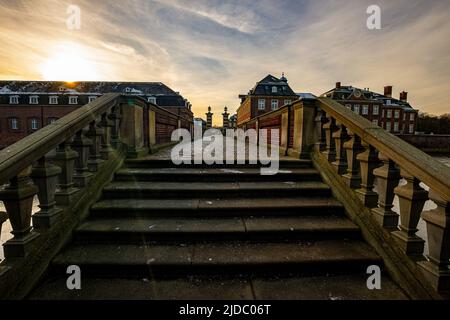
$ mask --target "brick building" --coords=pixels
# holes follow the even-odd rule
[[[373,92],[368,89],[361,89],[350,86],[342,86],[340,82],[337,82],[335,88],[321,95],[333,99],[379,126],[394,134],[414,134],[416,127],[416,123],[418,112],[407,101],[407,92],[401,92],[399,99],[392,98],[392,86],[386,86],[383,94]]]
[[[237,126],[258,116],[277,109],[298,99],[298,95],[289,87],[287,79],[283,76],[279,79],[271,75],[267,76],[256,84],[246,95],[239,95],[241,102],[240,106],[237,111]]]
[[[77,108],[94,100],[105,93],[120,93],[139,96],[154,104],[181,116],[192,119],[191,104],[178,93],[161,83],[153,82],[76,82],[72,83],[41,81],[0,81],[0,149],[5,148],[37,130],[73,111]]]

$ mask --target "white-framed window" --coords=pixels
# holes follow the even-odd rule
[[[412,133],[410,134],[414,133],[414,124],[410,124],[409,127],[409,133]]]
[[[390,119],[392,116],[392,110],[388,109],[387,111],[386,109],[386,118]]]
[[[76,96],[73,96],[69,97],[69,104],[78,104],[78,97]]]
[[[97,98],[97,96],[89,96],[88,100],[89,102],[90,103],[96,100]]]
[[[352,109],[352,105],[350,104],[345,104],[345,107],[351,110]]]
[[[32,104],[38,104],[39,102],[39,97],[37,96],[30,96],[29,99],[29,103]]]
[[[148,102],[149,102],[156,105],[156,98],[154,97],[148,97]]]
[[[391,105],[391,100],[386,100],[386,104],[389,105]]]
[[[258,110],[265,110],[265,99],[259,99],[258,102]]]
[[[399,110],[395,110],[394,113],[394,117],[395,119],[399,119],[400,115],[400,111]]]
[[[354,105],[353,110],[355,113],[359,114],[360,112],[360,105]]]
[[[32,119],[31,120],[31,129],[34,130],[38,130],[39,128],[39,123],[38,119],[34,118]]]
[[[279,101],[277,99],[273,99],[271,102],[271,109],[274,110],[278,109],[278,107]]]
[[[386,130],[390,132],[391,130],[391,122],[386,122]]]
[[[292,101],[288,99],[285,99],[284,101],[284,105],[287,105],[291,103]]]
[[[399,130],[399,123],[398,122],[394,122],[394,132],[398,132]]]
[[[10,96],[10,98],[9,103],[12,104],[19,104],[19,96],[15,95],[17,96]]]
[[[19,122],[18,118],[11,118],[10,121],[10,129],[15,130],[19,130]]]
[[[364,115],[368,115],[369,111],[369,106],[367,105],[363,105],[362,108],[362,114]]]
[[[415,115],[416,114],[412,113],[410,115],[410,121],[414,121],[415,117]]]
[[[58,97],[56,96],[50,96],[49,99],[49,104],[58,104]]]
[[[277,87],[275,86],[273,86],[272,89],[272,93],[277,93],[278,91]]]
[[[379,120],[375,119],[373,121],[372,119],[372,124],[379,126],[378,125],[378,121]]]
[[[379,106],[377,105],[373,105],[373,115],[379,115]]]

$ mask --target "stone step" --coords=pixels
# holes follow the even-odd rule
[[[325,183],[314,181],[303,181],[297,182],[293,181],[279,182],[175,182],[155,182],[128,181],[124,182],[113,182],[103,189],[103,198],[110,199],[126,198],[133,199],[144,199],[157,198],[161,199],[172,198],[179,199],[183,198],[208,197],[213,197],[219,194],[221,198],[257,197],[278,196],[284,197],[293,196],[325,197],[331,195],[331,189]]]
[[[243,168],[259,168],[262,166],[259,162],[255,164],[251,164],[247,162],[246,164],[216,164],[208,165],[204,163],[198,164],[187,164],[175,165],[169,157],[169,159],[165,158],[159,159],[150,156],[149,158],[127,159],[125,162],[125,166],[129,168],[227,168],[233,170]],[[312,161],[308,159],[283,158],[279,160],[279,167],[284,169],[295,168],[312,168]],[[263,165],[266,167],[268,165]]]
[[[220,199],[216,198],[206,199],[112,199],[100,201],[93,205],[91,209],[91,217],[152,217],[185,216],[195,217],[206,216],[213,217],[236,216],[278,216],[293,215],[297,216],[306,215],[345,215],[345,210],[342,204],[333,198],[303,198],[299,197],[293,198],[275,198],[268,197],[264,198],[230,199]]]
[[[144,245],[111,243],[105,244],[73,244],[59,254],[52,263],[54,274],[64,273],[69,265],[78,265],[85,275],[116,276],[134,278],[149,275],[161,275],[194,273],[203,274],[251,274],[283,272],[332,272],[364,270],[370,265],[376,264],[382,266],[382,261],[370,247],[361,241],[344,239],[340,240],[334,240],[278,242],[260,243],[236,241],[232,242],[181,243],[171,244],[148,243]]]
[[[302,239],[336,239],[349,238],[356,239],[361,235],[358,227],[346,217],[338,216],[301,216],[299,217],[240,217],[218,218],[156,218],[122,219],[115,218],[103,219],[90,219],[81,224],[75,232],[75,240],[80,243],[109,242],[114,241],[122,243],[141,243],[147,241],[161,241],[172,242],[176,241],[233,240],[257,240],[261,241]]]
[[[56,277],[47,280],[29,295],[27,299],[36,300],[185,300],[335,300],[403,300],[408,298],[398,286],[394,284],[384,272],[381,278],[382,286],[380,290],[367,290],[367,275],[364,271],[350,274],[305,275],[273,275],[269,277],[239,276],[207,276],[189,275],[173,278],[155,278],[151,276],[134,279],[118,278],[112,279],[83,277],[82,290],[67,290],[66,277]]]
[[[282,169],[275,175],[261,175],[260,168],[168,168],[121,168],[115,175],[115,181],[145,181],[188,182],[208,182],[212,181],[219,182],[237,182],[250,181],[254,182],[265,181],[321,181],[320,174],[316,169],[310,168],[298,168]]]

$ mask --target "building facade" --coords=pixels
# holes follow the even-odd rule
[[[336,82],[336,87],[321,95],[335,100],[375,124],[394,134],[414,134],[419,110],[415,110],[407,101],[407,92],[401,92],[399,99],[392,98],[392,86],[386,86],[384,89],[384,94],[373,92],[368,89],[361,89],[350,86],[342,86],[340,82]]]
[[[79,107],[91,102],[106,93],[120,93],[139,96],[150,102],[176,114],[192,120],[193,116],[191,109],[191,104],[178,93],[161,83],[151,82],[76,82],[72,83],[40,81],[0,81],[0,149],[7,147],[28,135],[68,114]]]
[[[298,97],[288,84],[288,80],[283,76],[279,79],[271,75],[267,76],[256,84],[246,95],[239,95],[241,102],[240,106],[237,111],[237,126],[265,113],[275,110],[298,99]]]

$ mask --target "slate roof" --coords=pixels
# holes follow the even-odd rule
[[[295,95],[294,91],[290,87],[287,82],[287,79],[282,80],[275,77],[269,74],[255,85],[249,92],[249,95],[257,95],[280,96],[291,96]],[[272,87],[277,86],[277,92],[275,93],[272,92]]]
[[[406,109],[415,110],[407,101],[403,101],[374,92],[367,89],[362,89],[351,86],[342,86],[339,88],[334,88],[322,94],[323,97],[327,97],[331,98],[335,100],[351,100],[352,96],[355,91],[360,91],[364,99],[367,100],[375,101],[383,103],[385,105],[387,105],[387,100],[391,100],[389,106],[394,106],[392,107],[398,106]]]

